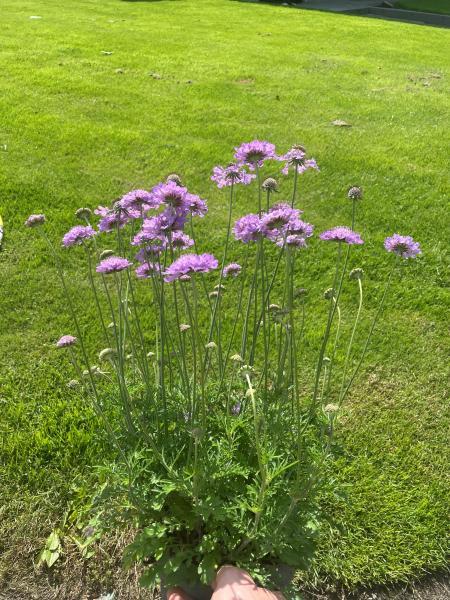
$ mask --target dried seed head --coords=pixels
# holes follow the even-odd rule
[[[354,200],[361,200],[363,196],[363,192],[361,187],[356,186],[352,186],[348,191],[347,195],[349,199]]]
[[[200,439],[203,437],[204,433],[204,431],[199,427],[195,427],[197,428],[193,428],[191,431],[192,436],[196,439]]]
[[[356,268],[350,271],[349,278],[355,280],[360,280],[363,278],[364,272],[362,268]]]
[[[281,307],[277,304],[270,304],[269,306],[269,310],[272,311],[279,311]]]
[[[91,209],[86,207],[83,207],[76,210],[75,215],[78,219],[83,220],[88,219],[91,217],[92,213]]]
[[[238,363],[242,363],[243,362],[243,358],[238,354],[235,354],[231,356],[231,360]]]
[[[107,249],[103,251],[102,251],[100,255],[100,259],[103,260],[110,257],[114,255],[114,251],[112,250]]]
[[[100,361],[111,360],[117,355],[117,351],[113,348],[104,348],[99,354],[99,359]]]
[[[99,376],[103,374],[102,372],[97,365],[92,365],[89,370],[85,369],[82,374],[83,374],[84,377],[88,377],[89,375],[90,374],[94,376]]]
[[[222,284],[217,284],[214,289],[216,290],[225,291],[226,289],[226,287]]]
[[[219,296],[219,292],[216,290],[209,292],[209,297],[211,298],[215,298]]]
[[[67,387],[71,389],[76,389],[80,384],[78,380],[72,379],[67,383]]]
[[[166,180],[167,183],[172,182],[174,182],[176,185],[181,187],[182,185],[182,181],[179,175],[174,173],[173,174],[169,174]]]
[[[155,353],[150,351],[150,352],[147,353],[147,358],[151,359],[155,357]]]
[[[334,292],[333,288],[328,288],[324,293],[324,298],[327,300],[331,300],[334,296]]]
[[[324,407],[324,412],[327,413],[335,413],[338,411],[339,407],[338,405],[330,403]]]
[[[325,365],[329,365],[331,363],[331,359],[328,357],[324,357],[322,362],[324,366]]]
[[[277,181],[273,178],[269,177],[263,181],[262,186],[263,189],[270,192],[278,192],[278,185]]]
[[[184,332],[190,329],[192,327],[188,324],[180,324],[179,328],[181,332]]]
[[[294,292],[294,297],[297,298],[306,296],[308,294],[308,290],[305,288],[297,288]]]
[[[217,348],[217,344],[214,342],[212,341],[208,343],[205,346],[206,349],[215,349]]]

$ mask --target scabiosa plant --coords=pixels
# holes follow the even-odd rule
[[[242,269],[241,265],[237,263],[230,263],[223,268],[223,276],[226,277],[236,277],[241,273]]]
[[[351,245],[355,244],[360,245],[364,243],[360,235],[347,227],[342,226],[338,226],[331,229],[327,230],[320,234],[320,239],[326,241],[344,242],[345,243]]]
[[[248,185],[257,175],[247,173],[245,169],[238,164],[231,164],[226,167],[216,166],[213,170],[213,174],[210,179],[214,181],[219,189],[228,186],[239,184]]]
[[[307,157],[305,148],[300,145],[294,145],[286,154],[279,157],[279,161],[285,162],[285,166],[283,167],[282,172],[285,176],[289,173],[289,169],[292,168],[297,174],[301,174],[310,169],[320,170],[315,159],[308,159]]]
[[[101,261],[97,266],[95,270],[99,273],[108,274],[119,272],[127,269],[132,266],[131,262],[124,258],[116,256],[111,256]]]
[[[236,239],[244,243],[255,242],[260,238],[261,234],[261,229],[262,225],[260,217],[257,215],[252,213],[242,217],[236,221],[234,228],[234,234]]]
[[[164,272],[164,278],[166,282],[172,282],[184,275],[192,275],[196,273],[206,273],[218,267],[218,261],[213,255],[206,253],[200,255],[194,254],[186,254],[175,260]]]
[[[255,140],[250,142],[241,144],[240,146],[235,148],[235,153],[234,157],[239,165],[247,165],[252,170],[258,167],[262,167],[265,161],[271,159],[277,159],[275,145],[266,141]]]
[[[56,346],[59,348],[64,348],[72,346],[76,344],[77,340],[77,338],[71,335],[64,335],[56,342]]]
[[[421,254],[420,244],[414,240],[411,236],[403,236],[395,233],[391,236],[386,238],[384,242],[384,246],[387,251],[391,252],[404,259],[416,258],[417,256]]]
[[[39,226],[45,223],[46,219],[44,214],[33,214],[29,216],[25,222],[25,226],[31,228]]]
[[[167,585],[180,584],[198,576],[207,584],[219,563],[237,563],[266,582],[275,564],[284,563],[306,569],[314,543],[314,531],[323,523],[317,494],[328,473],[324,466],[333,456],[333,431],[339,424],[340,409],[360,371],[383,306],[395,269],[420,253],[420,245],[410,237],[395,234],[384,241],[386,250],[395,255],[376,314],[366,326],[363,307],[363,285],[374,284],[364,280],[360,266],[348,273],[349,256],[364,240],[354,229],[359,195],[355,188],[347,194],[352,201],[351,226],[334,227],[321,233],[320,240],[335,242],[334,276],[327,278],[330,254],[324,247],[323,264],[313,269],[316,280],[324,272],[321,289],[327,289],[321,303],[329,306],[323,327],[310,308],[321,297],[313,284],[306,295],[307,262],[313,260],[309,247],[321,243],[313,237],[314,226],[301,218],[303,211],[296,205],[297,177],[307,168],[317,168],[298,145],[280,158],[295,175],[292,195],[270,178],[261,183],[259,170],[267,160],[277,158],[273,143],[255,141],[236,147],[235,163],[213,169],[212,182],[228,191],[227,219],[220,260],[210,253],[191,253],[195,235],[192,217],[207,215],[207,203],[173,176],[147,190],[133,190],[120,199],[81,216],[87,225],[72,228],[63,238],[63,246],[83,245],[87,260],[86,274],[93,292],[82,300],[94,299],[103,337],[95,352],[85,343],[86,327],[81,327],[65,276],[69,252],[65,253],[64,268],[43,227],[36,230],[48,244],[56,263],[77,336],[63,336],[57,344],[72,363],[78,384],[70,387],[91,401],[116,452],[108,476],[107,500],[94,503],[96,526],[106,529],[113,518],[131,523],[139,531],[125,553],[125,564],[144,563],[143,585],[152,586],[161,578]],[[235,197],[245,192],[249,212],[243,216],[236,210]],[[270,206],[271,195],[278,191],[291,200]],[[33,215],[26,226],[43,223],[44,215]],[[234,244],[233,254],[239,262],[229,262],[228,249]],[[108,367],[103,370],[93,364],[97,356]],[[256,183],[254,202],[249,197],[252,183]],[[266,207],[262,208],[262,194],[266,194]],[[237,278],[225,287],[223,280]],[[364,245],[357,253],[362,261]],[[363,335],[362,346],[355,343]]]
[[[62,240],[62,245],[66,247],[70,247],[75,245],[79,245],[87,241],[96,235],[97,232],[90,226],[73,226],[64,236]]]

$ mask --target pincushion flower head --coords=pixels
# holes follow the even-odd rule
[[[275,232],[279,233],[285,231],[288,227],[290,222],[298,219],[300,212],[298,209],[294,209],[287,205],[281,205],[281,207],[273,209],[261,217],[262,228],[265,233],[270,232]]]
[[[132,210],[136,210],[140,211],[158,207],[159,203],[154,197],[152,193],[142,189],[137,189],[129,192],[122,197],[119,203],[122,208],[127,211]]]
[[[95,236],[97,232],[90,226],[73,226],[64,236],[62,240],[62,245],[66,247],[70,247],[76,245],[80,245],[85,241]]]
[[[105,274],[109,274],[122,271],[132,266],[131,262],[124,258],[116,256],[111,256],[101,261],[97,266],[95,270],[99,273]]]
[[[288,229],[288,233],[293,235],[297,235],[304,238],[310,238],[313,234],[314,227],[312,224],[305,222],[300,219],[296,218],[289,222]]]
[[[186,210],[189,208],[186,197],[188,193],[186,188],[178,185],[172,180],[168,182],[157,186],[153,190],[153,194],[155,201],[159,204],[164,204],[174,209]]]
[[[244,243],[248,243],[252,241],[257,241],[261,234],[261,229],[262,225],[260,217],[255,214],[251,213],[242,217],[235,222],[234,229],[234,234],[236,239]]]
[[[160,273],[160,268],[159,264],[150,262],[145,262],[138,266],[135,270],[136,276],[139,278],[145,279],[149,278],[154,275]]]
[[[320,170],[315,160],[316,159],[307,159],[306,151],[304,147],[300,145],[295,145],[284,155],[279,157],[279,161],[284,161],[285,165],[282,170],[283,174],[287,175],[291,166],[300,174],[304,172],[308,169]]]
[[[45,215],[43,214],[33,214],[29,216],[25,222],[25,226],[30,227],[30,228],[39,226],[43,224],[46,220]]]
[[[247,173],[241,165],[234,163],[235,164],[230,164],[226,167],[218,166],[214,167],[212,177],[211,175],[211,180],[215,182],[218,188],[239,184],[248,185],[257,175]]]
[[[281,247],[303,248],[307,247],[306,241],[304,237],[300,235],[287,235],[285,239],[284,238],[277,241],[277,246]]]
[[[275,145],[266,141],[255,140],[250,142],[241,144],[240,146],[235,148],[235,153],[234,157],[239,165],[246,165],[253,171],[256,167],[262,167],[265,160],[277,158],[275,150]]]
[[[362,239],[359,234],[347,227],[342,226],[338,226],[331,229],[327,230],[320,234],[320,239],[326,241],[330,241],[343,242],[347,244],[351,245],[355,244],[360,245],[364,243]]]
[[[405,259],[414,258],[421,254],[420,244],[414,240],[411,236],[403,236],[395,233],[391,236],[386,238],[384,242],[384,246],[387,251],[395,254]]]
[[[200,255],[196,254],[185,254],[174,261],[165,271],[164,276],[165,281],[169,283],[186,276],[190,276],[196,273],[206,273],[218,267],[218,261],[213,255],[206,253]]]
[[[194,245],[194,240],[186,234],[181,231],[176,231],[171,234],[170,241],[171,246],[175,249],[181,250],[186,249]]]
[[[230,263],[223,268],[223,276],[226,277],[230,276],[233,277],[237,277],[240,273],[242,269],[241,265],[237,263]]]
[[[76,344],[77,342],[77,338],[71,335],[64,335],[57,341],[56,346],[59,348],[63,348],[72,346]]]
[[[206,201],[202,199],[197,195],[188,193],[186,196],[186,205],[189,211],[193,216],[197,216],[202,217],[206,215],[208,211],[208,209]]]
[[[117,230],[119,228],[123,228],[128,222],[128,217],[125,213],[125,211],[120,211],[118,212],[107,209],[107,212],[103,214],[98,226],[99,232],[109,232]]]

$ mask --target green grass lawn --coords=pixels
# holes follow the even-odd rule
[[[399,0],[394,4],[399,8],[428,12],[432,12],[444,14],[450,14],[450,2],[447,0]]]
[[[393,231],[412,235],[422,243],[423,255],[396,281],[387,304],[388,319],[377,332],[364,373],[350,399],[339,433],[341,449],[333,476],[346,489],[346,499],[326,496],[323,503],[336,525],[323,539],[312,577],[320,586],[327,582],[351,587],[414,579],[446,565],[448,505],[448,370],[446,238],[448,234],[448,139],[443,116],[448,108],[449,57],[443,52],[449,43],[449,30],[227,0],[144,1],[88,0],[60,4],[52,0],[2,0],[0,47],[0,210],[6,230],[1,262],[0,318],[0,402],[2,411],[0,445],[0,579],[30,576],[33,561],[51,528],[62,524],[75,480],[80,485],[90,465],[102,462],[103,444],[95,419],[64,385],[71,376],[53,342],[72,328],[51,262],[41,241],[22,226],[30,212],[46,212],[50,234],[58,238],[73,222],[75,208],[105,203],[134,187],[148,187],[171,172],[179,172],[192,190],[209,199],[210,217],[203,227],[213,250],[218,250],[225,221],[224,196],[208,181],[212,166],[227,161],[234,145],[258,137],[286,149],[296,142],[304,143],[323,169],[319,175],[306,174],[301,181],[301,201],[308,219],[320,228],[348,221],[347,187],[359,183],[365,190],[358,226],[368,241],[363,266],[372,285],[386,276],[388,260],[377,248]],[[80,267],[67,267],[83,322],[87,327],[93,312],[86,305],[87,285]],[[314,281],[332,267],[317,253],[317,262],[305,276],[313,293],[322,291]],[[378,294],[372,286],[366,303],[373,312]],[[337,118],[353,125],[343,129],[330,125]],[[246,204],[241,197],[237,213],[243,214]],[[97,349],[95,335],[90,336],[91,349]]]

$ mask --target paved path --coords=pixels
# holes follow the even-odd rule
[[[297,6],[301,8],[338,12],[345,12],[350,10],[365,9],[371,7],[381,6],[383,0],[310,0],[306,0]]]

